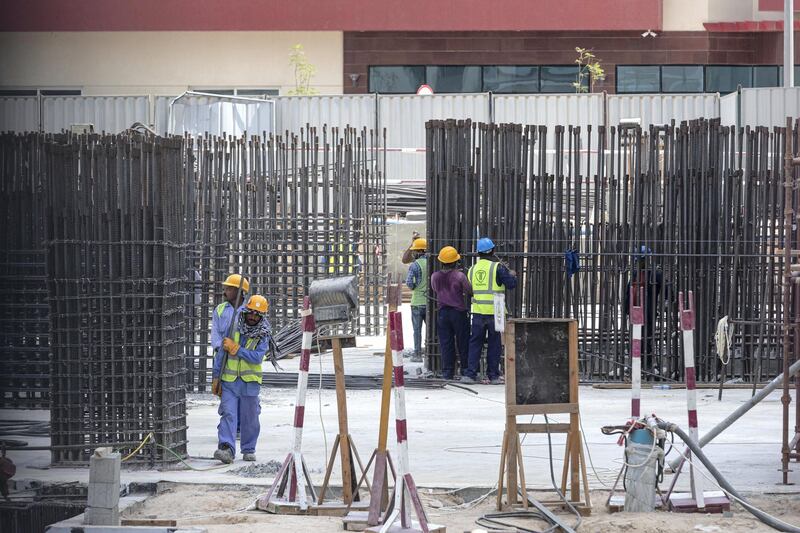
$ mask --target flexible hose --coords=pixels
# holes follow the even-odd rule
[[[678,435],[684,442],[691,451],[702,463],[717,482],[719,486],[735,498],[745,509],[756,517],[763,523],[779,531],[791,533],[800,533],[800,528],[787,523],[780,520],[755,507],[744,499],[722,475],[716,467],[710,461],[696,442],[676,424],[668,422],[662,420],[658,420],[658,427],[664,430]]]

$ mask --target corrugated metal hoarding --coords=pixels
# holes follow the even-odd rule
[[[656,94],[652,95],[607,95],[608,116],[606,125],[615,126],[625,119],[638,119],[643,129],[647,129],[652,125],[663,125],[668,124],[673,120],[678,124],[683,121],[687,121],[702,118],[712,119],[720,116],[718,94]]]
[[[276,127],[276,133],[282,134],[287,131],[297,132],[309,125],[320,130],[323,125],[327,125],[329,129],[335,127],[341,129],[348,125],[358,129],[365,127],[369,129],[376,129],[377,95],[370,95],[310,96],[275,97]]]
[[[46,132],[59,132],[63,130],[69,130],[72,125],[79,124],[92,124],[95,132],[102,132],[117,133],[125,130],[136,122],[146,124],[150,122],[149,111],[149,97],[145,96],[43,96],[42,101],[42,129]]]
[[[21,132],[38,131],[40,127],[39,118],[39,97],[31,96],[29,97],[6,97],[0,98],[0,131],[8,131]]]
[[[168,130],[170,134],[182,135],[187,133],[193,135],[220,135],[224,134],[238,136],[244,134],[257,135],[272,132],[274,127],[274,101],[247,98],[218,96],[187,92],[171,102],[169,109]]]
[[[445,95],[383,95],[379,97],[378,117],[380,128],[387,128],[387,181],[408,180],[425,180],[425,149],[426,145],[425,124],[428,120],[439,119],[471,119],[476,122],[486,122],[490,120],[488,93]]]

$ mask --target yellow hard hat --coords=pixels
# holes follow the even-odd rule
[[[252,295],[248,301],[246,308],[249,310],[258,312],[263,314],[267,312],[269,308],[268,302],[266,298],[260,295]]]
[[[245,277],[243,280],[241,274],[230,274],[221,285],[225,286],[229,286],[237,288],[241,285],[242,291],[249,292],[250,286],[249,282]]]
[[[450,264],[458,261],[461,257],[455,247],[449,246],[444,246],[440,251],[438,255],[439,261],[444,264]]]
[[[410,249],[413,251],[422,251],[426,250],[427,246],[427,242],[425,238],[416,238],[412,243],[412,245]]]

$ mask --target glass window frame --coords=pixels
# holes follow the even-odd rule
[[[566,92],[564,91],[543,91],[543,69],[548,68],[574,68],[576,72],[575,77],[577,77],[577,64],[568,65],[570,64],[546,64],[539,66],[539,94],[582,94],[576,92],[574,86],[570,85],[571,91]],[[588,81],[586,83],[587,93],[590,86]]]
[[[692,64],[687,63],[683,64],[675,64],[659,65],[661,73],[660,78],[661,82],[660,87],[660,94],[701,94],[705,93],[705,69],[706,65],[702,64]],[[699,91],[670,91],[664,90],[664,76],[663,71],[664,67],[699,67],[701,72],[701,78],[700,82],[701,87]]]
[[[533,65],[529,64],[525,65],[517,64],[493,64],[489,65],[481,65],[482,73],[482,92],[502,95],[541,94],[541,80],[540,65]],[[526,68],[535,69],[536,73],[536,91],[534,92],[495,91],[486,88],[486,69],[493,68],[498,68],[503,67]]]
[[[399,64],[389,65],[381,64],[379,65],[367,65],[367,94],[374,94],[400,95],[407,94],[416,94],[416,89],[412,92],[396,91],[398,92],[385,92],[373,91],[370,86],[372,79],[372,68],[422,68],[422,84],[426,84],[427,65],[421,64]]]
[[[619,90],[619,82],[620,78],[619,73],[620,68],[631,67],[654,68],[658,68],[658,81],[659,93],[662,92],[663,85],[662,82],[663,78],[661,69],[662,65],[648,64],[619,64],[615,66],[615,90],[617,94],[655,94],[651,91],[625,91],[623,92]]]

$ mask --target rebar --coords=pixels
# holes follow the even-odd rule
[[[643,375],[648,379],[682,380],[682,346],[676,318],[678,291],[694,291],[697,307],[697,327],[694,339],[698,380],[709,382],[733,377],[755,382],[781,372],[782,332],[783,213],[782,160],[785,129],[749,128],[740,131],[703,119],[644,129],[630,125],[583,131],[579,127],[506,124],[475,124],[468,120],[429,121],[427,127],[428,242],[432,256],[444,245],[456,246],[469,267],[478,237],[490,236],[497,245],[497,254],[519,277],[518,287],[505,296],[511,317],[578,318],[581,372],[584,380],[622,380],[630,366],[627,294],[631,285],[644,289],[646,305],[642,344]],[[726,367],[717,355],[714,337],[719,319],[727,315],[734,330],[731,361]],[[434,302],[429,301],[428,360],[436,367],[438,351]],[[577,251],[580,269],[569,273],[565,254]],[[431,273],[439,266],[432,260]]]

